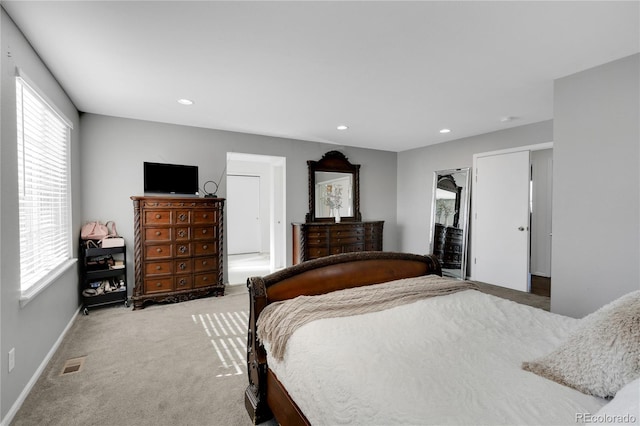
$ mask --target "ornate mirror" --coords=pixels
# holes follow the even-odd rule
[[[351,164],[345,156],[340,151],[329,151],[318,161],[307,161],[309,173],[309,212],[306,217],[306,222],[324,222],[357,221],[361,220],[359,196],[359,171],[360,165]]]
[[[434,171],[434,182],[432,208],[431,251],[441,262],[443,275],[465,280],[466,274],[466,261],[468,234],[470,186],[469,168]]]

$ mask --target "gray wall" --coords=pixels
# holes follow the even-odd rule
[[[74,227],[80,227],[80,201],[78,115],[74,106],[17,28],[4,11],[0,8],[2,50],[1,55],[1,139],[0,158],[1,162],[0,183],[0,256],[1,260],[0,279],[0,387],[0,418],[4,419],[15,403],[75,314],[79,306],[76,268],[69,270],[23,307],[20,306],[18,210],[15,85],[16,66],[20,68],[74,125],[75,129],[71,133],[71,160],[73,201],[72,218]],[[15,348],[15,369],[8,374],[8,350]]]
[[[364,220],[385,220],[384,249],[428,253],[433,171],[471,166],[474,153],[554,141],[554,225],[552,311],[580,317],[624,293],[639,288],[639,204],[638,55],[599,67],[556,81],[555,120],[510,129],[399,153],[352,148],[341,149],[352,162],[361,164],[361,208]],[[68,271],[23,308],[19,305],[18,233],[15,95],[15,66],[19,66],[76,126],[71,136],[72,150],[73,225],[78,231],[82,222],[92,219],[114,220],[130,246],[133,241],[133,210],[129,196],[143,194],[142,161],[155,161],[200,165],[201,182],[220,178],[229,151],[287,157],[287,222],[302,221],[307,210],[307,160],[320,158],[325,152],[339,147],[331,145],[86,114],[79,118],[70,100],[6,14],[1,10],[1,67],[0,230],[0,417],[5,420],[79,308],[76,270]],[[16,348],[16,368],[7,373],[7,352]],[[291,260],[290,228],[287,243],[287,263]],[[616,221],[603,221],[614,216]]]
[[[640,224],[639,198],[640,194],[639,75],[639,54],[557,80],[554,87],[554,134],[553,243],[551,308],[555,312],[580,317],[623,294],[640,288],[639,258]]]
[[[397,208],[398,226],[398,245],[403,252],[429,253],[431,211],[434,171],[448,169],[473,167],[473,154],[549,142],[553,141],[553,125],[551,120],[538,123],[507,129],[495,132],[402,152],[398,154],[398,203]],[[470,189],[473,198],[473,182]]]
[[[290,222],[303,221],[308,210],[308,177],[307,160],[319,160],[325,152],[339,148],[352,163],[361,164],[361,209],[364,220],[384,220],[384,250],[397,250],[396,221],[396,153],[392,152],[346,147],[342,148],[335,145],[246,134],[89,114],[81,114],[81,125],[83,190],[81,194],[84,220],[112,220],[117,223],[118,231],[125,239],[129,247],[133,247],[133,206],[129,196],[143,194],[143,162],[148,161],[195,165],[199,166],[201,188],[206,179],[218,181],[226,165],[227,152],[246,153],[286,157],[286,186],[287,264],[291,265],[291,235]],[[225,198],[226,182],[223,178],[218,195]],[[129,249],[128,260],[132,266],[132,253]],[[132,267],[128,272],[131,281],[133,272]]]
[[[639,201],[640,193],[639,76],[639,54],[557,80],[555,86],[553,120],[398,153],[398,246],[402,251],[428,253],[433,177],[434,170],[472,167],[472,154],[553,141],[553,219],[551,308],[553,312],[574,317],[582,317],[623,294],[640,288],[640,214]]]

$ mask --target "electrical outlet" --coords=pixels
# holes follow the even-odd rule
[[[13,348],[9,351],[8,356],[8,371],[10,372],[14,369],[15,365],[15,348]]]

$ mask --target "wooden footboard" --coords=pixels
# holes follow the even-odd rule
[[[265,349],[256,337],[256,322],[263,309],[270,303],[294,298],[301,295],[317,295],[343,289],[387,282],[400,279],[433,274],[442,275],[440,264],[435,257],[404,253],[384,252],[361,252],[340,254],[300,263],[296,265],[266,276],[249,278],[247,282],[250,296],[250,311],[248,329],[247,360],[249,384],[245,392],[245,406],[250,416],[255,424],[263,422],[275,416],[282,425],[309,423],[282,386],[268,369]]]

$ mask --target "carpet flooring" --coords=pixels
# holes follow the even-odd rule
[[[249,301],[246,285],[227,286],[225,297],[212,297],[174,304],[157,304],[135,311],[120,304],[91,310],[88,316],[78,315],[59,348],[10,424],[17,426],[45,425],[148,426],[180,425],[201,426],[240,426],[252,424],[244,407],[244,391],[247,385],[246,360],[246,332]],[[548,310],[549,298],[480,283],[481,291]],[[63,374],[66,365],[71,372]],[[263,426],[277,424],[271,421]]]
[[[12,421],[11,425],[94,425],[115,426],[138,425],[252,425],[244,406],[244,391],[247,385],[246,360],[246,338],[248,295],[245,286],[229,286],[224,297],[211,297],[175,304],[158,304],[134,311],[121,305],[91,310],[88,316],[79,315],[50,362]],[[82,365],[78,371],[62,375],[66,361],[78,359]]]

